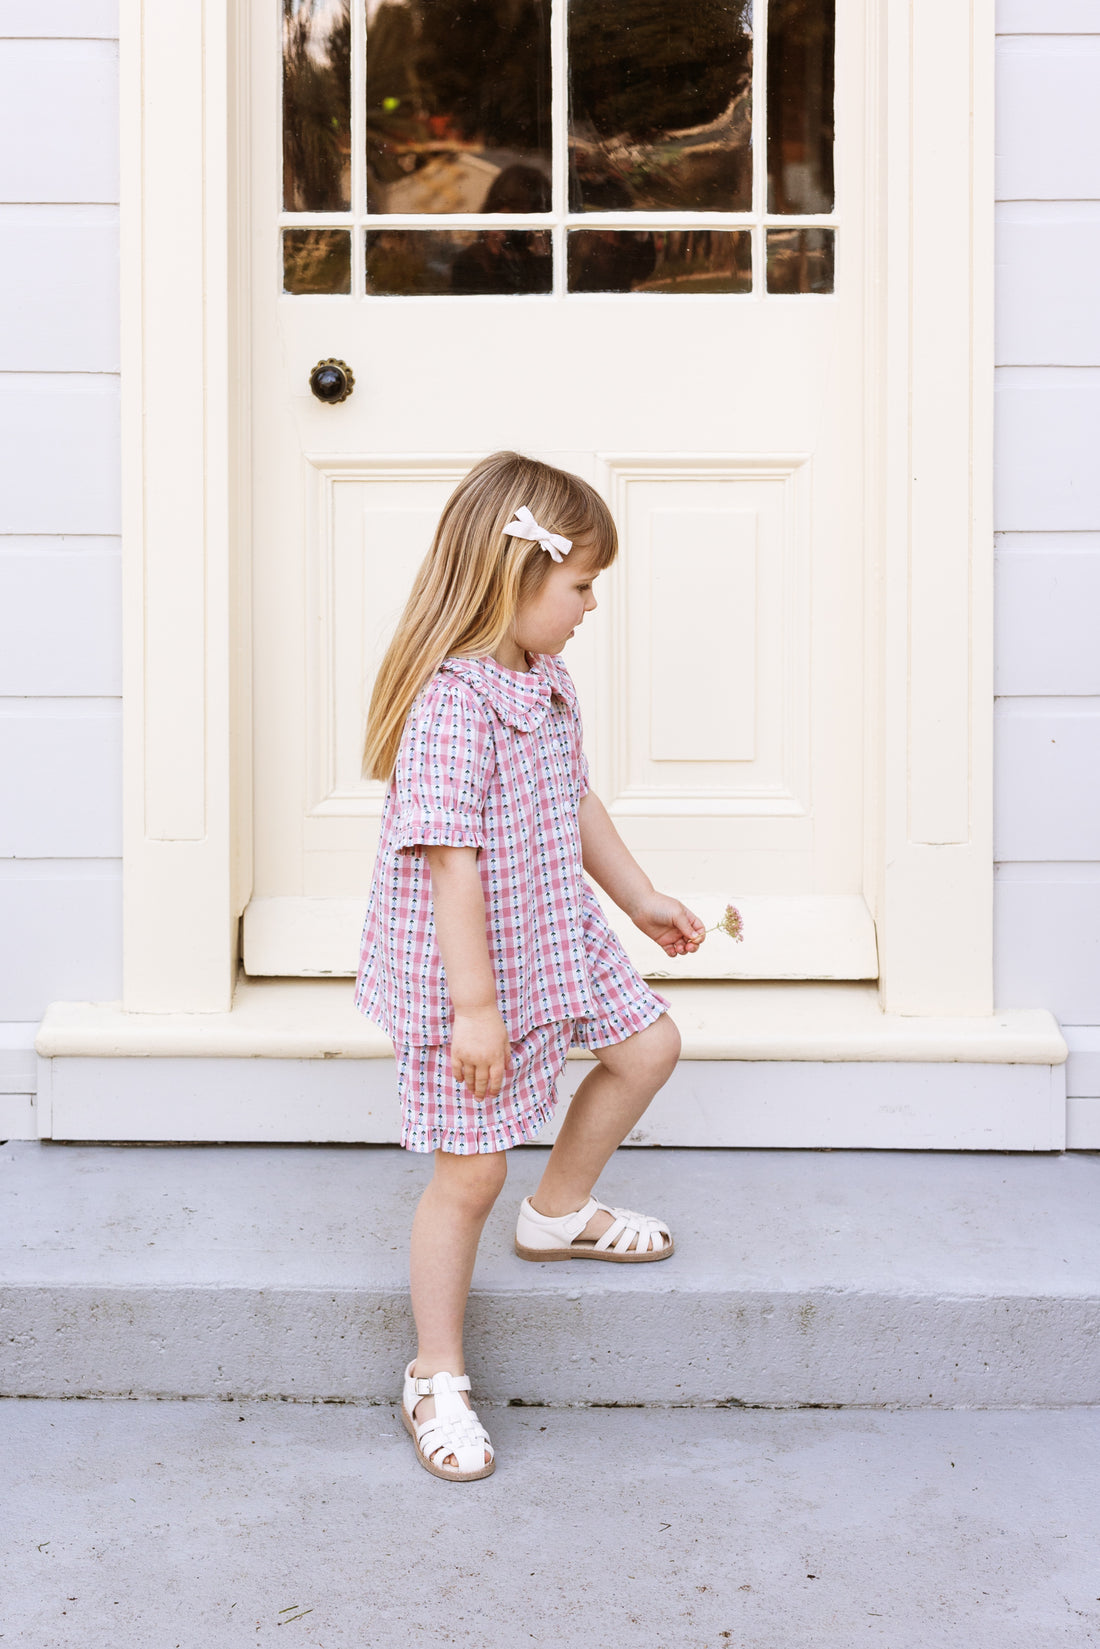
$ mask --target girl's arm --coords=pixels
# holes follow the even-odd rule
[[[599,797],[589,788],[578,803],[583,868],[629,917],[639,929],[653,939],[671,956],[694,953],[705,936],[705,928],[701,919],[675,898],[658,893],[623,841]]]
[[[455,1015],[452,1032],[451,1055],[453,1076],[482,1098],[499,1094],[510,1063],[510,1045],[506,1026],[498,1006],[495,979],[489,954],[483,889],[474,847],[424,846],[430,869],[436,938]]]

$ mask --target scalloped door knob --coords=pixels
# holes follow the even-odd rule
[[[311,371],[309,379],[310,388],[314,396],[323,403],[333,405],[343,402],[350,396],[354,388],[354,376],[349,366],[339,359],[329,358],[318,362]]]

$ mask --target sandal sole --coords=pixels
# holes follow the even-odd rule
[[[402,1403],[401,1408],[401,1416],[403,1423],[413,1440],[417,1457],[422,1466],[434,1476],[442,1480],[454,1482],[468,1482],[482,1479],[492,1474],[497,1466],[495,1456],[489,1464],[473,1472],[460,1472],[439,1467],[429,1460],[420,1447],[413,1424]]]
[[[543,1250],[532,1250],[515,1241],[514,1246],[516,1254],[524,1260],[535,1262],[581,1259],[587,1259],[615,1263],[645,1263],[663,1260],[671,1256],[675,1248],[673,1241],[660,1250],[649,1252],[629,1252],[618,1253],[608,1250],[596,1250],[590,1246]]]

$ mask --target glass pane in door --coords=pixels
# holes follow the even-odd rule
[[[343,211],[351,205],[350,166],[350,59],[351,53],[349,0],[283,0],[283,198],[286,211]]]
[[[835,15],[834,0],[768,0],[767,99],[768,211],[772,213],[831,213],[834,202],[833,153]]]
[[[550,0],[367,0],[366,87],[367,210],[371,213],[543,212],[549,210],[551,149],[550,54]]]
[[[579,211],[642,209],[741,211],[752,206],[751,126],[752,0],[572,0],[568,9],[570,210]]]

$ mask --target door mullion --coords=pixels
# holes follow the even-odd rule
[[[768,0],[753,0],[753,25],[752,121],[751,128],[753,184],[753,219],[752,293],[755,298],[763,297],[765,290],[766,258],[766,233],[762,225],[767,205],[767,103],[766,96],[767,72]]]
[[[554,257],[554,291],[557,296],[566,292],[566,249],[564,224],[568,210],[568,91],[567,68],[567,0],[552,0],[551,9],[552,159],[552,169],[554,228],[553,235]]]
[[[366,0],[350,0],[351,55],[351,116],[350,129],[351,151],[352,263],[352,295],[362,298],[365,288],[365,238],[363,231],[366,201]]]

